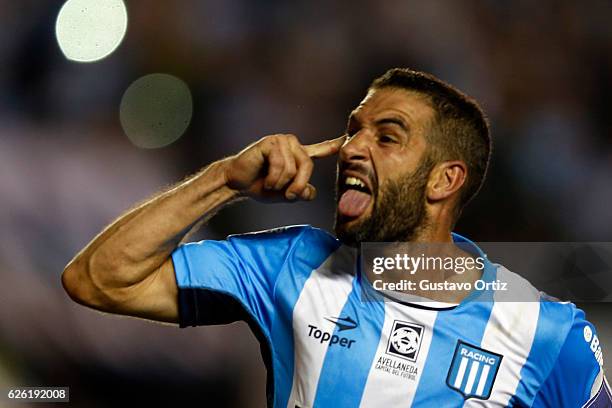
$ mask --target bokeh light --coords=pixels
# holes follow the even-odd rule
[[[126,135],[136,146],[144,148],[158,148],[168,145],[180,138],[187,128],[191,120],[193,109],[191,93],[187,85],[177,77],[161,73],[145,75],[133,82],[124,93],[120,107],[120,121]]]
[[[109,55],[119,46],[125,35],[127,28],[127,11],[123,0],[69,0],[64,3],[58,14],[55,28],[57,41],[61,50],[68,59],[80,62],[90,62],[97,61]]]

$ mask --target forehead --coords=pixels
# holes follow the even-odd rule
[[[370,91],[350,115],[361,121],[374,120],[382,116],[389,115],[399,115],[413,125],[422,125],[427,123],[433,116],[433,110],[429,103],[428,97],[420,93],[397,88],[383,88]]]

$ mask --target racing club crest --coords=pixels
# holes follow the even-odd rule
[[[472,398],[485,399],[489,398],[503,356],[499,354],[471,345],[460,340],[458,340],[448,373],[446,382],[449,387],[461,393],[464,399]]]

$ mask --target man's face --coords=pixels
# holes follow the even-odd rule
[[[339,239],[348,244],[354,244],[364,241],[408,241],[427,221],[425,206],[425,190],[432,165],[427,154],[427,144],[425,136],[433,117],[433,110],[423,95],[399,89],[383,88],[370,92],[350,116],[347,131],[348,137],[340,152],[338,166],[337,189],[337,206],[335,232]]]

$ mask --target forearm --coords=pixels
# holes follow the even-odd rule
[[[97,288],[125,288],[136,284],[144,280],[164,263],[183,238],[198,222],[211,216],[222,206],[238,197],[238,193],[226,186],[224,174],[224,161],[219,161],[212,164],[196,175],[184,182],[144,203],[123,215],[105,229],[74,258],[67,267],[65,271],[72,270],[80,274],[80,281],[86,280]]]
[[[179,318],[178,289],[171,254],[188,232],[201,221],[205,221],[224,205],[241,197],[250,197],[263,202],[282,202],[314,199],[317,190],[309,183],[313,165],[311,158],[325,157],[337,153],[345,137],[303,147],[294,135],[269,135],[252,144],[236,155],[213,164],[195,176],[126,213],[105,229],[70,262],[62,274],[62,283],[69,296],[77,302],[95,309],[167,322],[177,322]]]

